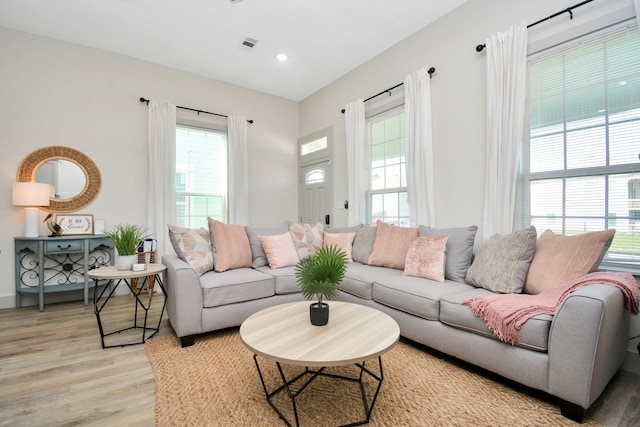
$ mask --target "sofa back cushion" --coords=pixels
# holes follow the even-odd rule
[[[204,228],[194,229],[190,229],[172,225],[168,225],[168,232],[170,241],[178,257],[182,260],[190,264],[197,274],[201,275],[213,269],[213,256],[209,231]]]
[[[269,265],[263,246],[258,237],[261,236],[270,236],[288,233],[289,227],[287,223],[283,223],[277,227],[267,228],[259,228],[247,226],[244,228],[248,237],[252,255],[252,262],[251,267],[256,268]]]
[[[369,265],[379,266],[397,269],[404,270],[407,253],[412,240],[418,236],[418,228],[413,228],[399,227],[387,224],[382,221],[378,220],[376,236],[373,250],[368,260]]]
[[[467,227],[445,228],[432,228],[420,225],[419,228],[419,235],[425,237],[435,237],[444,235],[448,236],[446,244],[445,278],[451,280],[465,282],[466,273],[472,262],[475,237],[478,228],[475,224]]]
[[[208,217],[208,221],[213,243],[212,247],[214,251],[214,269],[218,272],[222,272],[231,269],[246,267],[251,267],[252,257],[250,245],[244,226],[238,225],[225,224]]]
[[[535,226],[506,235],[495,235],[482,245],[467,273],[466,278],[467,283],[499,293],[522,293],[528,271],[535,252],[537,235]]]
[[[615,228],[605,231],[593,232],[572,236],[558,235],[547,229],[537,240],[536,251],[526,281],[524,292],[532,294],[536,294],[555,286],[597,270],[609,247],[615,235]]]

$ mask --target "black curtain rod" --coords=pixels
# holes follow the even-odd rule
[[[594,0],[587,0],[582,2],[555,13],[554,14],[535,22],[526,26],[527,29],[546,21],[561,15],[565,13],[569,13],[571,19],[573,19],[573,14],[572,10],[582,6],[593,1]],[[477,52],[483,51],[487,44],[480,44],[475,47]]]
[[[180,106],[176,106],[176,108],[179,108],[185,110],[193,111],[197,113],[198,114],[202,113],[205,114],[215,115],[216,116],[228,118],[228,116],[222,114],[209,112],[207,111]],[[143,103],[149,104],[149,99],[144,99],[146,98],[142,97],[138,100]],[[251,118],[246,121],[251,124],[255,123],[254,122]]]
[[[405,83],[400,83],[396,85],[367,98],[362,102],[366,102],[370,100],[386,93],[390,93],[388,94],[391,95],[391,91],[403,85]],[[433,74],[436,70],[434,67],[430,67],[432,68],[429,68],[428,73],[431,79]],[[345,113],[345,109],[340,110],[343,114]]]

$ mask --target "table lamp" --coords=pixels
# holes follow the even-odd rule
[[[50,194],[50,187],[48,184],[32,182],[15,182],[12,187],[12,202],[14,206],[26,206],[25,210],[24,237],[39,237],[39,212],[38,207],[43,206],[49,206]]]

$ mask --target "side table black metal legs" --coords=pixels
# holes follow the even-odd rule
[[[160,275],[155,274],[144,277],[142,286],[134,290],[132,287],[130,278],[123,278],[113,279],[110,284],[105,286],[99,292],[97,284],[98,279],[96,279],[96,286],[94,292],[94,312],[96,316],[101,338],[102,348],[118,347],[122,347],[130,345],[142,344],[148,339],[154,336],[159,330],[166,304],[166,293]],[[105,333],[101,317],[101,313],[114,294],[116,289],[122,283],[126,284],[132,294],[135,298],[135,304],[133,325],[125,328],[110,332]],[[165,297],[157,325],[153,326],[148,326],[149,311],[153,300],[153,290],[149,291],[148,299],[144,298],[141,294],[150,276],[153,277],[154,281],[158,285]],[[112,345],[105,345],[105,337],[136,329],[141,330],[141,339],[134,342],[120,343]],[[142,324],[141,325],[137,317],[140,309],[140,313],[144,312]],[[108,295],[104,296],[109,288]]]

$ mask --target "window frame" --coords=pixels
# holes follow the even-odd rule
[[[188,215],[180,216],[176,208],[176,222],[187,228],[196,228],[201,227],[208,228],[208,224],[206,224],[206,218],[211,217],[223,223],[227,223],[229,218],[229,200],[230,196],[228,187],[229,171],[229,160],[228,131],[227,127],[221,123],[197,121],[182,118],[178,118],[176,125],[176,172],[174,188],[177,206],[180,202],[180,197],[222,197],[222,215],[217,215],[208,210],[204,216],[205,222],[193,223],[191,219],[202,217],[201,215]],[[178,152],[177,133],[179,128],[187,128],[207,132],[218,133],[224,135],[226,174],[223,178],[225,182],[225,194],[212,193],[195,191],[178,191],[178,178],[179,174],[178,167]],[[185,219],[184,225],[180,218]]]
[[[410,222],[409,219],[409,208],[407,202],[407,208],[406,215],[403,215],[400,197],[408,198],[408,187],[406,184],[406,148],[404,132],[404,103],[395,102],[386,108],[384,107],[378,109],[375,113],[367,115],[365,120],[366,132],[366,141],[367,149],[366,153],[367,169],[367,183],[366,202],[367,218],[370,224],[373,224],[379,219],[385,222],[385,218],[397,218],[398,222],[394,221],[394,225],[408,227]],[[372,155],[372,125],[380,121],[384,120],[397,115],[402,115],[401,124],[401,139],[402,159],[399,163],[401,168],[401,174],[404,173],[405,186],[377,189],[372,189],[372,168],[373,164]],[[384,198],[388,194],[396,194],[398,198],[398,216],[373,215],[373,198],[380,195]],[[400,180],[402,183],[402,175]]]

